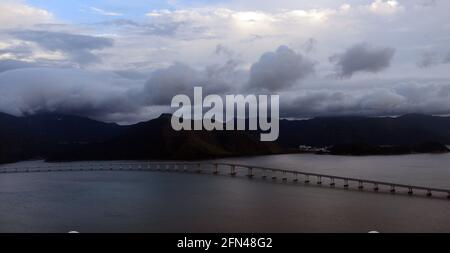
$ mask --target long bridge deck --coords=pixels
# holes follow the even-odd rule
[[[280,180],[283,182],[288,182],[310,184],[315,184],[320,186],[326,184],[332,188],[339,187],[346,189],[353,188],[360,190],[369,189],[376,192],[385,191],[392,193],[404,193],[411,195],[421,193],[429,197],[438,194],[450,199],[450,189],[421,186],[382,181],[371,180],[359,178],[347,177],[301,171],[272,168],[240,164],[228,163],[196,162],[141,162],[139,163],[88,163],[40,166],[20,167],[6,167],[0,168],[0,174],[22,173],[65,172],[100,171],[167,171],[205,173],[209,173],[214,175],[225,174],[232,176],[245,176],[251,179],[258,177],[263,179]]]

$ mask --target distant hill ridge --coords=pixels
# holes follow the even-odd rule
[[[280,120],[280,137],[276,143],[259,142],[259,131],[173,131],[170,125],[170,115],[164,114],[157,118],[149,121],[127,126],[122,126],[112,123],[105,123],[78,116],[55,114],[43,114],[20,117],[0,113],[0,162],[9,162],[40,158],[52,160],[96,160],[137,159],[196,159],[235,156],[275,154],[297,150],[300,145],[305,145],[317,147],[354,144],[375,145],[415,145],[426,142],[434,142],[444,144],[450,144],[450,117],[441,117],[417,114],[410,114],[395,118],[347,117],[325,117],[306,120]]]
[[[450,117],[443,117],[418,114],[410,114],[398,117],[331,117],[317,118],[301,121],[292,121],[282,120],[280,123],[280,144],[285,147],[295,147],[300,143],[304,145],[317,146],[330,146],[338,144],[355,143],[364,143],[372,145],[413,145],[424,142],[438,142],[444,144],[450,144]]]

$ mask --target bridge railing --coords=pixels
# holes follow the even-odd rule
[[[267,177],[267,172],[272,173],[272,179],[278,179],[281,172],[281,178],[283,181],[287,181],[289,176],[295,182],[299,181],[298,175],[303,176],[304,182],[309,184],[314,178],[317,184],[321,186],[324,182],[324,178],[328,180],[330,186],[335,187],[338,180],[342,182],[344,188],[350,187],[350,182],[357,183],[359,189],[364,189],[369,185],[373,186],[373,191],[379,191],[382,186],[388,187],[391,193],[396,193],[399,188],[406,189],[408,194],[412,195],[416,191],[425,191],[427,196],[431,196],[435,193],[442,193],[447,194],[447,197],[450,198],[450,189],[439,188],[396,183],[392,182],[371,180],[359,178],[338,176],[326,174],[307,172],[296,170],[290,170],[273,168],[258,166],[240,164],[226,163],[216,163],[219,165],[228,166],[235,169],[230,169],[231,174],[235,174],[236,168],[246,168],[249,173],[248,177],[254,177],[253,172],[257,170],[265,172],[262,177]]]

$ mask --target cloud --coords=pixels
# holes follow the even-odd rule
[[[314,72],[314,63],[300,54],[298,54],[286,46],[281,46],[274,52],[268,52],[262,55],[258,62],[254,63],[251,67],[250,72],[249,88],[252,89],[264,90],[273,92],[285,89],[291,87],[298,81],[305,78],[309,75]]]
[[[137,22],[132,20],[126,19],[117,19],[98,23],[98,25],[113,27],[117,28],[122,29],[129,34],[149,35],[154,36],[169,37],[173,37],[177,35],[181,36],[180,32],[183,32],[188,39],[188,32],[197,32],[194,30],[190,30],[189,26],[187,22],[165,20],[154,22]]]
[[[35,63],[23,61],[13,60],[7,59],[9,60],[0,60],[0,73],[11,70],[16,69],[23,68],[27,68],[36,67],[36,65]]]
[[[74,62],[83,65],[98,62],[101,60],[97,55],[92,52],[95,50],[99,50],[113,46],[113,40],[109,38],[99,37],[61,32],[26,30],[21,30],[10,32],[11,35],[21,40],[35,43],[44,49],[54,52],[61,52],[67,55]]]
[[[26,4],[21,1],[5,0],[0,1],[0,28],[15,28],[28,26],[36,24],[53,22],[54,20],[53,14],[46,10],[34,7]]]
[[[446,63],[450,63],[450,53],[447,53],[445,57],[443,62]]]
[[[388,89],[376,89],[352,91],[346,90],[320,89],[318,90],[306,90],[294,98],[285,100],[281,106],[281,115],[285,117],[291,117],[306,118],[324,116],[346,116],[350,115],[369,116],[386,116],[403,114],[396,107],[404,102],[406,98],[394,93]]]
[[[20,44],[18,45],[9,45],[6,47],[2,49],[0,49],[0,58],[22,58],[20,59],[28,58],[31,54],[32,56],[32,51],[30,47],[28,45],[24,44]]]
[[[143,109],[128,97],[128,90],[135,84],[127,79],[122,78],[106,72],[91,72],[78,69],[29,68],[26,69],[17,69],[0,73],[0,111],[19,116],[25,114],[31,114],[45,112],[52,112],[75,115],[85,116],[100,120],[112,120],[120,122],[123,118],[115,118],[115,116],[122,114],[128,114],[129,119],[133,115],[137,114]]]
[[[105,16],[121,16],[124,14],[115,12],[108,11],[95,7],[90,7],[89,9],[95,13]]]
[[[420,68],[427,68],[432,67],[438,65],[450,63],[450,53],[445,54],[441,49],[441,52],[435,51],[427,51],[423,52],[417,64]]]
[[[315,52],[317,48],[318,42],[317,40],[313,38],[309,38],[308,40],[303,43],[302,47],[305,53],[308,54]]]
[[[161,10],[153,10],[147,13],[146,15],[152,24],[181,24],[181,28],[177,30],[177,35],[192,39],[219,39],[231,36],[237,36],[242,40],[246,41],[261,38],[267,35],[272,36],[285,33],[289,29],[284,25],[295,26],[302,24],[302,26],[308,26],[312,24],[322,24],[334,15],[341,11],[338,9],[322,8],[310,9],[284,9],[275,11],[241,10],[229,8],[220,8],[208,6],[209,7],[190,8],[170,10],[165,9]]]
[[[418,0],[416,4],[416,6],[425,7],[437,6],[436,5],[436,0]]]
[[[336,65],[337,71],[337,76],[344,78],[350,78],[356,73],[360,72],[364,72],[377,73],[389,67],[392,59],[395,53],[395,49],[387,47],[383,48],[376,48],[369,45],[370,44],[363,43],[357,44],[351,47],[344,52],[330,57],[330,61]]]
[[[423,53],[420,58],[418,64],[419,67],[424,68],[430,67],[436,65],[440,63],[438,57],[439,56],[435,53],[433,52],[427,51]]]
[[[144,99],[143,103],[148,104],[165,105],[170,104],[172,97],[177,94],[191,94],[195,85],[200,85],[200,80],[198,72],[185,64],[177,63],[167,68],[153,71],[151,78],[146,82],[142,99]],[[141,92],[139,92],[140,97]]]
[[[227,57],[228,58],[232,58],[234,54],[232,50],[225,46],[221,44],[219,44],[216,46],[215,53],[217,55],[223,55]]]
[[[150,78],[146,83],[143,90],[135,90],[134,94],[137,100],[144,104],[151,105],[170,105],[173,96],[180,94],[184,94],[190,96],[193,94],[193,86],[199,86],[203,87],[204,95],[211,94],[222,94],[233,86],[232,82],[239,74],[235,69],[236,65],[233,61],[229,61],[222,65],[217,65],[209,66],[202,70],[197,70],[187,65],[180,63],[176,63],[166,68],[155,70],[152,74]]]
[[[88,16],[65,17],[59,12],[54,14],[65,19],[57,21],[49,11],[29,5],[25,0],[0,0],[0,86],[9,88],[2,88],[1,99],[25,96],[33,86],[48,89],[48,93],[38,91],[35,101],[29,94],[23,103],[2,104],[9,111],[35,112],[42,109],[77,113],[100,119],[127,122],[148,119],[159,110],[166,109],[173,95],[181,93],[192,94],[192,86],[203,85],[205,93],[227,94],[254,93],[280,93],[284,116],[309,116],[355,114],[386,115],[417,110],[425,112],[445,112],[448,107],[440,93],[445,93],[445,82],[434,83],[426,78],[450,78],[444,63],[449,63],[448,50],[449,37],[448,12],[450,1],[417,0],[413,1],[350,0],[332,4],[330,0],[318,0],[312,5],[300,1],[282,0],[271,3],[251,0],[226,2],[218,6],[204,2],[200,5],[177,5],[169,10],[153,10],[140,20],[116,16],[104,22],[88,23],[105,18]],[[101,11],[88,10],[100,14],[109,14],[114,8],[97,9]],[[84,91],[77,104],[73,95],[76,90]],[[28,84],[27,88],[15,89],[15,81]],[[401,84],[390,81],[400,77],[410,80]],[[44,71],[42,81],[36,72],[38,67]],[[437,56],[420,55],[424,49]],[[12,75],[34,76],[25,80]],[[381,72],[389,67],[389,70],[376,76],[369,74]],[[330,72],[341,78],[329,78]],[[371,44],[354,44],[366,40]],[[70,68],[83,68],[80,73]],[[384,47],[375,47],[370,45],[388,45]],[[61,87],[52,84],[57,82],[62,83]],[[417,62],[424,66],[418,70]],[[52,85],[44,85],[44,80]]]
[[[0,112],[19,115],[49,112],[84,116],[103,121],[125,123],[133,123],[149,119],[164,111],[169,112],[168,104],[173,95],[180,94],[192,95],[192,88],[198,80],[205,80],[208,76],[206,70],[199,71],[181,64],[176,64],[168,68],[156,71],[142,89],[142,83],[107,72],[94,72],[76,69],[32,68],[17,69],[0,73]],[[281,92],[281,116],[286,117],[296,117],[301,118],[323,116],[353,115],[368,116],[391,116],[409,113],[444,114],[450,114],[450,79],[436,80],[431,79],[422,81],[404,80],[383,80],[363,82],[362,86],[356,82],[338,86],[332,83],[327,86],[320,87],[310,86],[295,90]],[[225,94],[224,87],[217,85],[204,86],[205,95],[211,93]]]
[[[148,73],[144,73],[133,69],[129,70],[115,70],[114,73],[125,78],[133,80],[146,80],[149,78],[149,74]]]
[[[374,0],[370,6],[370,10],[374,13],[378,14],[387,15],[393,14],[401,10],[403,10],[403,8],[399,3],[398,1],[394,0]]]
[[[290,94],[284,94],[281,98],[281,115],[285,117],[292,117],[305,118],[321,116],[340,116],[347,115],[370,116],[393,116],[402,115],[410,113],[421,113],[435,115],[448,115],[450,112],[450,79],[440,80],[430,80],[413,81],[411,80],[398,80],[368,81],[363,87],[359,87],[351,85],[338,87],[308,88],[294,95]]]

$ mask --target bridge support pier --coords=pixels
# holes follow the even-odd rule
[[[272,171],[272,180],[276,180],[277,179],[276,172],[277,171]]]
[[[202,173],[202,166],[199,162],[199,164],[197,164],[197,173],[200,173],[198,174]]]
[[[248,168],[248,173],[247,177],[251,179],[254,177],[253,170],[253,168],[249,167]]]
[[[317,183],[318,185],[322,185],[322,177],[321,176],[317,176]]]
[[[264,169],[263,172],[262,179],[265,179],[263,180],[267,179],[267,170]]]
[[[298,173],[294,173],[295,177],[293,180],[293,182],[297,183],[299,181],[298,178]]]
[[[330,185],[331,187],[335,187],[335,180],[333,177],[329,180],[331,180]]]
[[[345,179],[344,182],[344,188],[348,189],[349,187],[348,179]]]
[[[408,195],[413,195],[413,188],[410,187],[408,190]]]
[[[236,176],[237,175],[236,170],[236,166],[235,165],[231,165],[230,170],[230,175],[232,176]]]
[[[392,193],[396,193],[396,189],[395,186],[391,185],[391,189],[390,192]]]
[[[220,174],[219,173],[218,166],[218,164],[214,164],[214,170],[213,174],[216,175]]]
[[[282,181],[285,182],[287,181],[287,176],[285,171],[283,171],[283,174]]]
[[[358,184],[358,189],[360,190],[364,189],[364,186],[362,181],[359,181]]]

